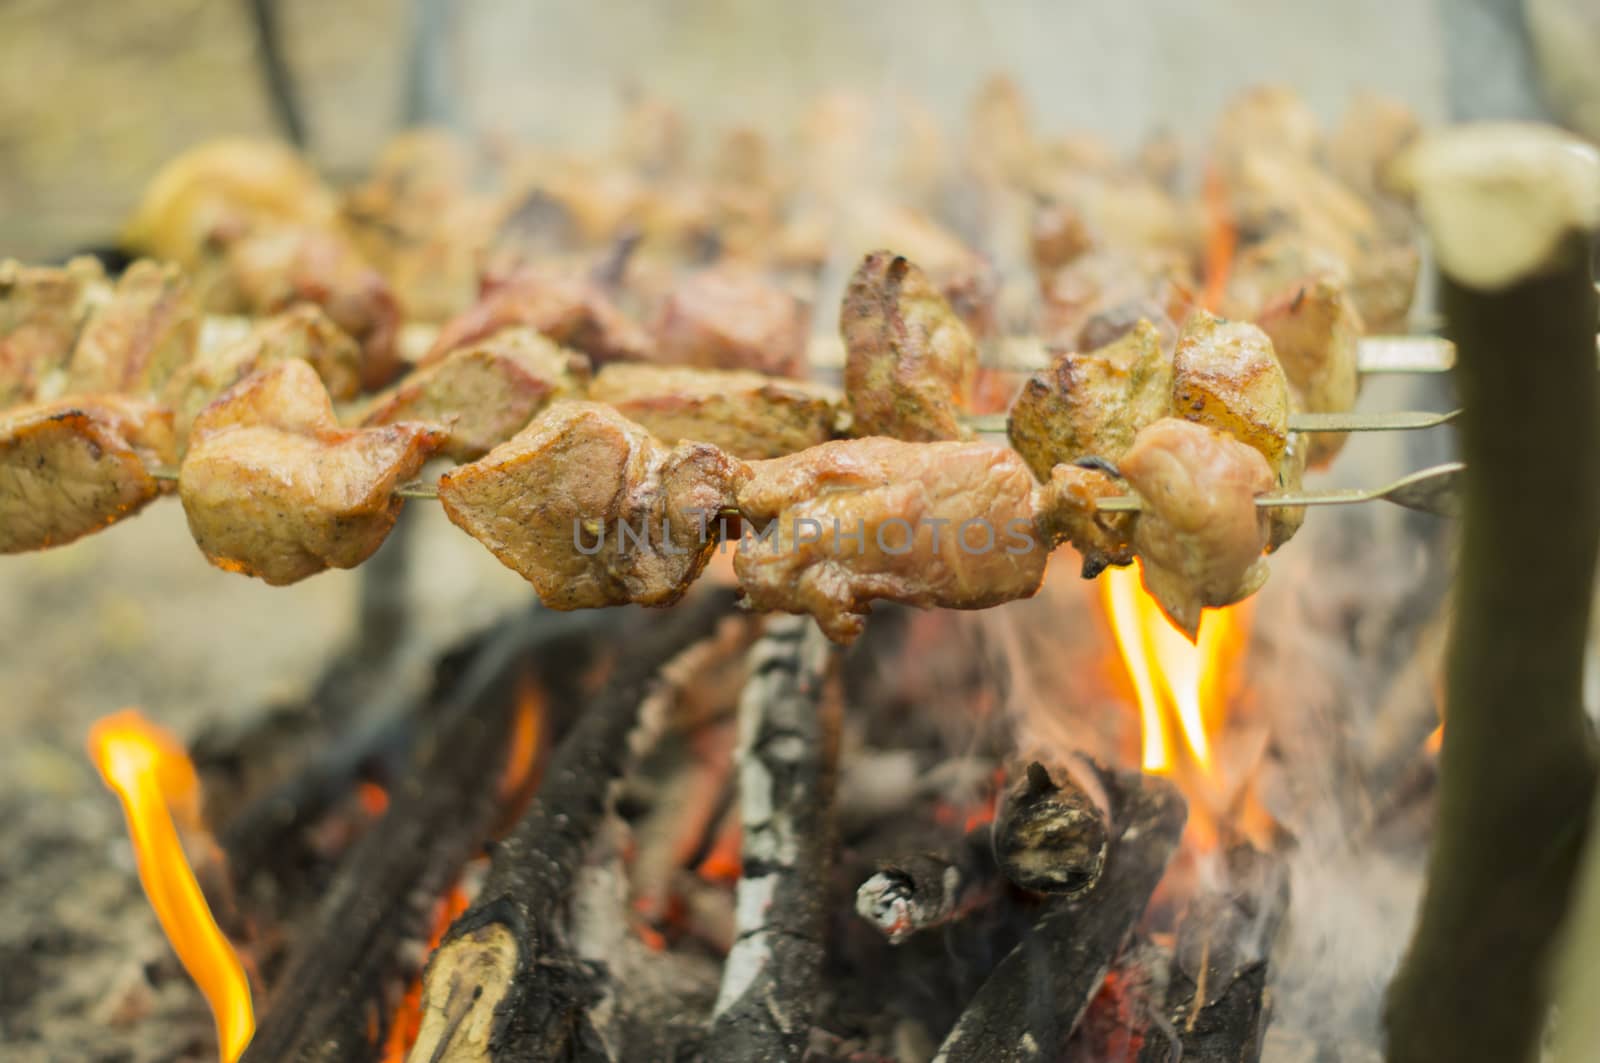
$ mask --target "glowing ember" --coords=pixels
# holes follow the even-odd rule
[[[249,983],[240,960],[214,920],[182,848],[174,816],[191,825],[198,823],[199,787],[193,766],[178,740],[130,709],[97,721],[88,738],[89,753],[107,786],[118,795],[126,816],[143,888],[176,954],[205,997],[216,1021],[220,1058],[228,1063],[238,1058],[255,1032]]]
[[[1207,779],[1214,774],[1211,735],[1219,723],[1226,674],[1246,642],[1248,609],[1243,604],[1222,610],[1209,610],[1204,614],[1196,643],[1192,643],[1172,625],[1153,598],[1142,588],[1138,566],[1110,569],[1101,578],[1104,605],[1141,713],[1142,769],[1154,774],[1171,774],[1181,754]]]
[[[519,676],[517,687],[517,698],[509,739],[509,750],[499,785],[498,793],[503,801],[509,802],[523,794],[536,782],[535,770],[537,762],[545,708],[543,693],[538,682],[525,670]]]
[[[403,1063],[420,1030],[422,981],[420,974],[408,987],[391,1023],[380,1057],[382,1063]],[[458,881],[435,904],[428,944],[428,953],[436,949],[452,923],[468,908],[470,900]]]

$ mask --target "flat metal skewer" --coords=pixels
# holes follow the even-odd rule
[[[1287,428],[1294,432],[1355,432],[1413,430],[1429,428],[1449,423],[1462,412],[1458,409],[1444,412],[1420,411],[1403,411],[1300,413],[1289,414]],[[980,433],[1003,434],[1007,431],[1008,414],[983,414],[963,417],[962,422]]]
[[[1451,462],[1423,469],[1378,488],[1345,488],[1314,492],[1272,493],[1257,496],[1255,502],[1258,508],[1356,504],[1374,501],[1387,501],[1406,508],[1441,516],[1455,516],[1459,508],[1459,492],[1465,465],[1460,462]],[[1109,512],[1134,512],[1143,509],[1143,501],[1136,494],[1098,500],[1097,509]]]

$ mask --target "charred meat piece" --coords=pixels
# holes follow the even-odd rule
[[[861,633],[872,600],[883,599],[921,607],[979,609],[1035,594],[1043,578],[1050,547],[1035,525],[1034,480],[1014,450],[979,442],[910,443],[877,437],[826,443],[791,456],[751,464],[751,480],[739,490],[738,506],[747,523],[734,564],[744,598],[752,608],[811,614],[832,641],[847,643]]]
[[[79,335],[68,368],[68,387],[73,393],[85,394],[116,393],[149,395],[159,393],[171,376],[195,357],[202,317],[185,278],[176,266],[141,260],[131,265],[119,279],[109,298],[92,313]]]
[[[1283,456],[1288,436],[1289,395],[1287,381],[1266,334],[1252,323],[1224,321],[1203,310],[1194,312],[1179,338],[1173,360],[1172,411],[1175,416],[1225,431],[1257,449],[1268,461],[1270,467],[1275,469]]]
[[[1118,467],[1144,504],[1134,531],[1134,547],[1142,562],[1142,582],[1176,626],[1193,639],[1197,634],[1202,608],[1230,605],[1259,589],[1268,575],[1263,553],[1268,541],[1268,514],[1255,505],[1254,498],[1273,489],[1274,475],[1260,452],[1222,431],[1168,417],[1145,428]]]
[[[361,348],[316,306],[302,305],[256,323],[242,339],[200,353],[172,376],[162,393],[162,400],[174,410],[179,438],[186,439],[196,417],[217,395],[248,375],[271,364],[297,358],[311,364],[334,400],[351,400],[360,390]]]
[[[171,463],[175,458],[171,415],[148,402],[117,396],[89,396],[15,408],[0,415],[0,553],[20,552],[65,544],[136,513],[161,493],[161,486],[146,466]]]
[[[36,398],[66,364],[95,299],[104,297],[104,273],[94,258],[76,258],[65,267],[27,267],[14,260],[0,261],[0,408]]]
[[[870,253],[849,281],[841,312],[841,329],[846,355],[844,378],[857,435],[882,435],[909,441],[955,440],[970,435],[958,419],[975,382],[978,352],[970,332],[920,269],[906,258],[884,250]]]
[[[1342,283],[1332,276],[1310,277],[1293,285],[1269,304],[1255,322],[1270,340],[1299,409],[1315,412],[1337,412],[1350,410],[1355,404],[1360,383],[1358,361],[1361,320]],[[1312,436],[1305,460],[1313,467],[1323,467],[1337,455],[1347,437],[1341,433],[1318,433]]]
[[[724,267],[696,272],[682,280],[664,300],[653,326],[657,360],[666,364],[718,369],[748,369],[764,373],[803,378],[808,374],[806,351],[809,323],[807,308],[795,297],[746,270]]]
[[[339,428],[327,393],[310,363],[290,359],[256,373],[228,389],[196,419],[180,472],[179,489],[192,535],[209,560],[222,569],[254,576],[272,585],[290,584],[327,568],[354,568],[376,551],[393,525],[404,501],[393,493],[399,482],[412,477],[445,438],[442,429],[417,423],[349,430]]]
[[[1086,579],[1096,578],[1106,567],[1128,565],[1134,558],[1132,539],[1137,514],[1130,512],[1107,512],[1099,509],[1098,500],[1125,495],[1126,489],[1122,483],[1102,469],[1062,463],[1053,469],[1047,482],[1038,492],[1039,525],[1046,540],[1051,543],[1068,542],[1082,555],[1082,576]]]
[[[1169,348],[1192,308],[1197,305],[1192,275],[1181,256],[1154,252],[1133,256],[1111,252],[1090,252],[1043,277],[1041,333],[1048,344],[1073,350],[1093,350],[1114,342],[1142,320],[1150,320],[1160,331],[1164,346]]]
[[[1132,330],[1112,344],[1089,353],[1063,352],[1048,367],[1027,379],[1011,409],[1008,422],[1008,438],[1040,481],[1048,481],[1055,466],[1097,456],[1114,462],[1129,448],[1140,429],[1169,412],[1172,390],[1172,359],[1163,352],[1159,332],[1149,321],[1140,320]]]
[[[772,458],[794,453],[832,438],[843,411],[843,397],[832,389],[810,383],[736,370],[711,370],[617,363],[600,371],[589,391],[590,400],[610,405],[627,418],[645,427],[659,440],[670,445],[684,439],[710,443],[740,459]]]
[[[652,347],[649,337],[610,302],[593,281],[546,268],[527,266],[518,268],[505,277],[486,280],[485,289],[477,304],[444,326],[423,364],[438,360],[456,348],[484,338],[507,327],[526,325],[558,343],[586,354],[596,368],[614,361],[648,360]]]
[[[330,319],[357,341],[362,348],[361,385],[369,391],[386,385],[404,368],[398,350],[400,308],[385,279],[362,258],[351,242],[337,232],[308,228],[282,227],[259,230],[228,243],[225,255],[228,272],[242,300],[242,309],[253,314],[275,313],[303,301],[321,306]]]
[[[556,402],[519,434],[477,462],[454,469],[440,480],[439,496],[449,518],[532,584],[546,607],[566,610],[628,604],[667,605],[679,599],[703,569],[717,543],[718,513],[732,505],[746,468],[710,444],[685,442],[669,448],[607,406],[588,402]]]
[[[530,328],[509,328],[476,343],[460,346],[442,359],[415,370],[394,387],[375,398],[363,422],[368,425],[421,421],[441,425],[449,433],[441,451],[457,461],[473,461],[520,431],[551,401],[581,395],[590,370],[586,357],[563,348]]]

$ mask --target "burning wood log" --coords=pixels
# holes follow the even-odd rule
[[[1594,746],[1583,708],[1582,673],[1600,528],[1600,397],[1595,368],[1596,292],[1590,274],[1591,241],[1600,225],[1600,154],[1556,130],[1527,125],[1482,125],[1446,132],[1424,141],[1410,160],[1410,179],[1440,263],[1446,331],[1458,345],[1462,454],[1467,464],[1459,570],[1447,678],[1449,714],[1441,751],[1438,818],[1420,914],[1408,953],[1389,990],[1385,1018],[1392,1063],[1531,1059],[1545,1018],[1548,953],[1567,911],[1595,792]],[[1551,498],[1561,498],[1559,518],[1539,522],[1538,559],[1527,564],[1527,514],[1544,510]]]
[[[518,701],[514,687],[541,644],[560,640],[570,625],[564,618],[541,610],[495,634],[435,709],[415,740],[419,759],[390,787],[388,813],[352,847],[308,922],[301,928],[244,1060],[354,1061],[370,1057],[373,1027],[381,1034],[388,1015],[382,992],[399,971],[401,946],[424,936],[429,909],[472,856],[489,840],[503,797],[492,781],[503,772]]]
[[[661,667],[707,636],[731,609],[731,595],[710,592],[669,614],[621,661],[606,688],[555,751],[542,786],[523,818],[495,850],[490,872],[475,902],[452,926],[429,961],[424,977],[422,1023],[410,1060],[519,1061],[553,1059],[602,1049],[588,1010],[604,994],[600,976],[573,953],[563,933],[581,862],[607,818],[610,789],[632,758],[633,746],[658,723],[642,706],[661,682]]]
[[[1098,887],[1083,896],[1061,902],[1040,919],[1029,936],[998,965],[951,1030],[935,1057],[935,1063],[1040,1061],[1058,1058],[1072,1031],[1095,995],[1116,955],[1128,939],[1179,842],[1188,815],[1185,803],[1175,788],[1164,779],[1120,772],[1105,779],[1115,832]]]
[[[836,705],[823,689],[833,656],[821,632],[804,618],[784,617],[769,621],[766,632],[750,653],[750,674],[739,702],[739,777],[742,824],[742,870],[736,896],[737,937],[727,958],[721,987],[703,1050],[707,1060],[770,1063],[803,1058],[822,983],[825,919],[822,903],[831,855],[833,775],[837,740]]]
[[[913,852],[881,862],[878,870],[859,887],[856,897],[856,912],[884,934],[891,945],[899,945],[919,931],[945,925],[967,914],[997,879],[988,831],[980,829],[970,832],[953,850]]]
[[[1074,773],[1070,764],[1047,768],[1039,761],[1031,761],[1007,790],[993,825],[993,846],[997,865],[1011,882],[1030,891],[1075,897],[1093,888],[1102,876],[1108,844],[1106,796],[1090,768]]]
[[[1287,868],[1277,859],[1244,845],[1226,855],[1226,883],[1220,891],[1201,893],[1190,902],[1181,918],[1166,999],[1166,1013],[1181,1053],[1175,1058],[1172,1044],[1152,1037],[1147,1039],[1140,1063],[1164,1063],[1180,1056],[1184,1063],[1257,1063],[1269,1016],[1265,991],[1269,953],[1286,914],[1289,900]]]

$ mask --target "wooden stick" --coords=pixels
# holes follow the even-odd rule
[[[827,721],[837,708],[824,693],[824,683],[835,654],[819,629],[804,616],[779,616],[768,621],[766,632],[750,652],[750,673],[739,703],[739,780],[742,827],[742,871],[736,894],[737,937],[726,959],[722,982],[701,1056],[712,1063],[798,1063],[805,1053],[822,983],[826,919],[821,900],[826,892],[832,847],[832,797],[837,720]]]
[[[1081,898],[1060,903],[1037,922],[1030,935],[1000,962],[956,1023],[935,1056],[935,1063],[1038,1063],[1061,1058],[1063,1048],[1145,908],[1179,842],[1187,816],[1186,803],[1168,780],[1125,773],[1107,778],[1107,788],[1116,826],[1115,839],[1099,886]]]
[[[1414,184],[1443,275],[1441,303],[1460,356],[1456,379],[1462,399],[1461,446],[1469,468],[1447,681],[1449,714],[1441,751],[1438,815],[1420,915],[1406,958],[1389,990],[1385,1018],[1390,1063],[1530,1060],[1545,1019],[1547,958],[1568,904],[1595,792],[1595,758],[1582,703],[1582,671],[1600,533],[1600,397],[1593,352],[1597,302],[1589,274],[1590,239],[1600,218],[1600,161],[1589,148],[1541,127],[1487,126],[1453,130],[1424,143],[1414,161]],[[1532,542],[1527,514],[1542,513]]]
[[[634,757],[636,743],[659,722],[641,708],[663,684],[662,666],[708,636],[732,608],[731,594],[707,591],[655,620],[644,639],[636,639],[608,684],[555,751],[539,791],[523,818],[494,852],[490,872],[475,902],[451,927],[424,972],[421,1027],[409,1059],[504,1063],[565,1058],[604,1050],[587,1012],[603,993],[600,975],[579,959],[565,940],[566,915],[582,860],[606,820],[612,785]]]

